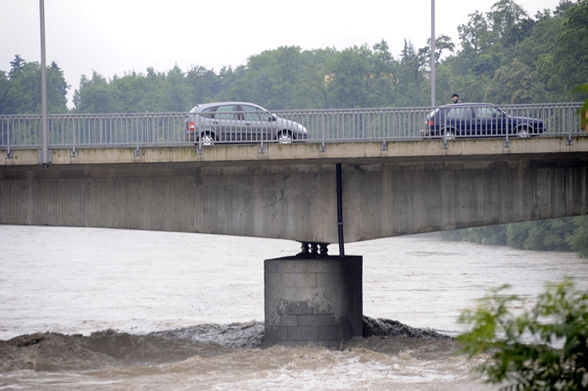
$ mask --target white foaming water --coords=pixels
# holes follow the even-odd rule
[[[481,390],[489,389],[471,369],[476,363],[453,353],[453,342],[406,340],[378,337],[350,343],[344,351],[305,347],[257,349],[223,348],[211,343],[194,347],[180,338],[171,339],[168,351],[165,342],[138,339],[140,335],[209,323],[225,324],[235,322],[263,321],[263,259],[295,254],[300,246],[291,241],[194,234],[122,230],[13,226],[0,226],[0,339],[6,340],[20,335],[46,331],[88,335],[94,331],[108,329],[131,333],[137,337],[108,333],[87,341],[77,337],[47,338],[45,342],[19,348],[23,367],[0,369],[0,389],[102,390],[259,389],[312,390],[316,389]],[[346,245],[346,253],[364,256],[364,315],[393,319],[414,327],[432,328],[455,336],[461,329],[456,320],[460,312],[493,287],[507,283],[513,285],[513,292],[531,298],[544,289],[544,282],[559,281],[564,275],[573,276],[578,288],[588,289],[588,262],[570,253],[536,252],[441,241],[431,234],[377,240]],[[105,345],[124,344],[123,352],[107,353]],[[83,359],[78,369],[67,351],[77,352]],[[173,360],[163,359],[183,349],[188,353]],[[51,369],[59,360],[68,364],[57,371]],[[4,356],[12,358],[17,350],[11,350]],[[125,354],[137,356],[130,361]],[[220,326],[219,341],[224,337]]]

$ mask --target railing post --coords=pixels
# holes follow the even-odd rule
[[[259,154],[264,154],[264,145],[263,136],[261,139],[260,145],[258,150]]]
[[[72,118],[71,120],[72,136],[72,150],[70,156],[74,158],[77,158],[78,154],[76,146],[77,141],[76,140],[76,123],[75,119]]]
[[[136,157],[140,156],[140,149],[139,145],[140,135],[139,126],[139,122],[136,117],[135,119],[136,127],[136,146],[134,154]]]
[[[320,115],[321,123],[321,141],[320,152],[324,152],[326,151],[325,140],[325,131],[324,120],[324,116],[319,114]]]
[[[6,154],[7,159],[12,159],[12,153],[10,147],[10,126],[11,120],[7,120],[7,156]]]
[[[569,122],[568,128],[568,132],[566,140],[566,145],[571,146],[573,142],[572,135],[572,128],[575,127],[576,123],[574,119],[573,110],[569,107],[567,111],[568,111],[569,115],[568,114],[569,119],[568,124]]]
[[[512,130],[512,122],[508,122],[506,125],[505,135],[504,148],[509,148],[510,146],[510,144],[509,135]],[[505,121],[508,121],[508,118],[505,118]],[[512,115],[511,114],[507,112],[508,115]]]
[[[345,257],[344,242],[343,220],[342,191],[342,179],[341,164],[337,162],[336,167],[336,181],[337,203],[337,221],[338,235],[339,253],[340,257]]]

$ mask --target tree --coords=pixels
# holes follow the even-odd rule
[[[66,81],[63,72],[54,60],[48,69],[46,74],[47,82],[47,108],[49,113],[63,113],[67,112],[67,101],[66,97],[69,86]]]
[[[370,99],[369,78],[373,75],[370,60],[372,54],[369,48],[365,46],[357,47],[345,49],[337,54],[328,65],[328,69],[330,76],[327,86],[328,103],[329,107],[366,107],[370,106]]]
[[[7,114],[32,113],[41,113],[41,68],[39,63],[35,62],[26,62],[22,57],[17,54],[11,63],[11,68],[6,79],[5,72],[0,79],[0,97],[2,104],[0,108],[0,113]],[[47,109],[49,113],[63,113],[68,111],[66,105],[66,97],[68,86],[64,78],[63,73],[56,63],[52,62],[50,66],[46,68],[47,84]]]
[[[213,100],[215,96],[220,92],[220,87],[221,75],[217,76],[213,71],[201,66],[196,66],[187,71],[185,79],[186,88],[186,92],[189,98],[189,103],[188,107],[181,110],[186,110],[192,106],[199,103],[205,103]]]
[[[545,94],[541,84],[538,79],[538,75],[532,69],[515,58],[510,64],[502,66],[496,71],[487,89],[485,96],[485,100],[495,103],[507,103],[511,104],[530,103],[540,101]]]
[[[9,73],[9,79],[13,79],[17,73],[21,71],[26,63],[26,61],[18,54],[16,54],[14,58],[10,63],[11,67],[11,69]]]
[[[441,57],[444,51],[446,50],[452,53],[454,52],[455,46],[451,40],[452,39],[444,34],[435,40],[435,63],[438,64]],[[419,61],[419,68],[425,69],[429,69],[430,65],[430,46],[431,40],[429,38],[425,47],[419,49],[418,53]]]
[[[528,47],[541,48],[541,51],[536,50],[531,54],[537,58],[536,67],[540,79],[550,92],[551,100],[568,100],[585,99],[586,95],[580,91],[574,91],[577,86],[586,82],[588,76],[588,0],[581,0],[576,4],[562,2],[556,13],[557,17],[550,20],[542,20],[535,28],[542,34],[536,39],[530,39],[525,41]],[[524,51],[530,52],[529,48]]]
[[[10,85],[9,79],[4,71],[0,71],[0,114],[8,114],[9,104],[9,98],[8,93]]]
[[[543,251],[574,251],[581,257],[588,258],[588,216],[579,216],[575,217],[560,218],[490,226],[447,231],[441,233],[441,237],[446,240],[459,240],[492,245],[505,245],[519,249]]]
[[[573,250],[577,252],[580,256],[584,258],[588,258],[588,216],[583,216],[574,218],[575,229],[573,233],[569,238],[569,242]]]
[[[79,90],[76,90],[74,96],[74,102],[76,109],[76,111],[84,113],[98,113],[121,112],[120,106],[115,97],[113,89],[109,85],[108,81],[101,75],[95,71],[93,71],[92,78],[88,79],[85,75],[82,75]]]
[[[516,38],[519,37],[521,32],[529,32],[533,22],[527,18],[527,14],[521,6],[512,0],[500,0],[491,7],[491,12],[488,13],[488,18],[492,28],[491,30],[495,41],[505,40],[506,46],[510,46],[517,41]],[[524,24],[521,22],[526,21]]]
[[[458,27],[459,36],[461,40],[461,44],[465,53],[470,54],[479,54],[481,51],[486,49],[491,44],[490,37],[488,32],[489,28],[488,23],[483,14],[477,11],[469,15],[470,19],[468,23],[460,25]]]
[[[488,377],[488,382],[496,384],[508,384],[502,389],[521,390],[586,390],[588,384],[588,292],[574,289],[573,283],[566,279],[562,283],[549,285],[544,293],[538,296],[537,301],[531,309],[518,315],[513,314],[513,308],[525,308],[525,301],[518,296],[505,294],[508,285],[493,290],[491,294],[480,300],[479,305],[473,310],[465,310],[459,318],[460,322],[470,326],[470,330],[458,336],[464,352],[471,357],[482,354],[488,358],[477,369]]]

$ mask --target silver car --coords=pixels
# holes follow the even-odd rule
[[[268,141],[276,141],[280,143],[290,143],[296,140],[305,140],[307,136],[307,129],[301,124],[278,116],[255,104],[246,102],[219,102],[197,105],[190,110],[185,120],[185,139],[189,142],[200,142],[204,145],[211,145],[215,143],[226,143]]]

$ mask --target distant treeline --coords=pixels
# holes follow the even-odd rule
[[[426,106],[430,103],[429,58],[429,45],[416,49],[410,41],[404,40],[404,48],[398,59],[392,55],[387,42],[383,40],[371,47],[364,45],[338,50],[331,48],[304,50],[297,46],[281,47],[252,55],[245,64],[235,68],[225,67],[218,72],[199,66],[184,71],[177,66],[165,73],[148,67],[145,73],[130,72],[107,79],[95,71],[89,76],[82,76],[79,87],[74,94],[74,113],[187,111],[197,103],[225,100],[251,101],[272,109],[295,109]],[[544,10],[531,17],[513,0],[499,0],[486,12],[474,12],[467,23],[458,26],[459,42],[455,43],[445,35],[436,39],[436,57],[437,103],[449,103],[450,94],[457,91],[465,102],[485,101],[502,104],[585,100],[588,96],[586,91],[577,90],[577,86],[588,82],[588,0],[563,1],[553,10]],[[40,65],[35,62],[27,62],[16,54],[8,72],[0,71],[0,114],[40,112]],[[53,62],[48,69],[48,89],[49,113],[67,113],[66,98],[68,86],[58,65]]]
[[[555,219],[473,228],[442,232],[441,237],[446,240],[453,240],[468,241],[490,245],[501,245],[528,250],[553,251],[573,251],[583,258],[588,258],[588,215],[579,217]]]

